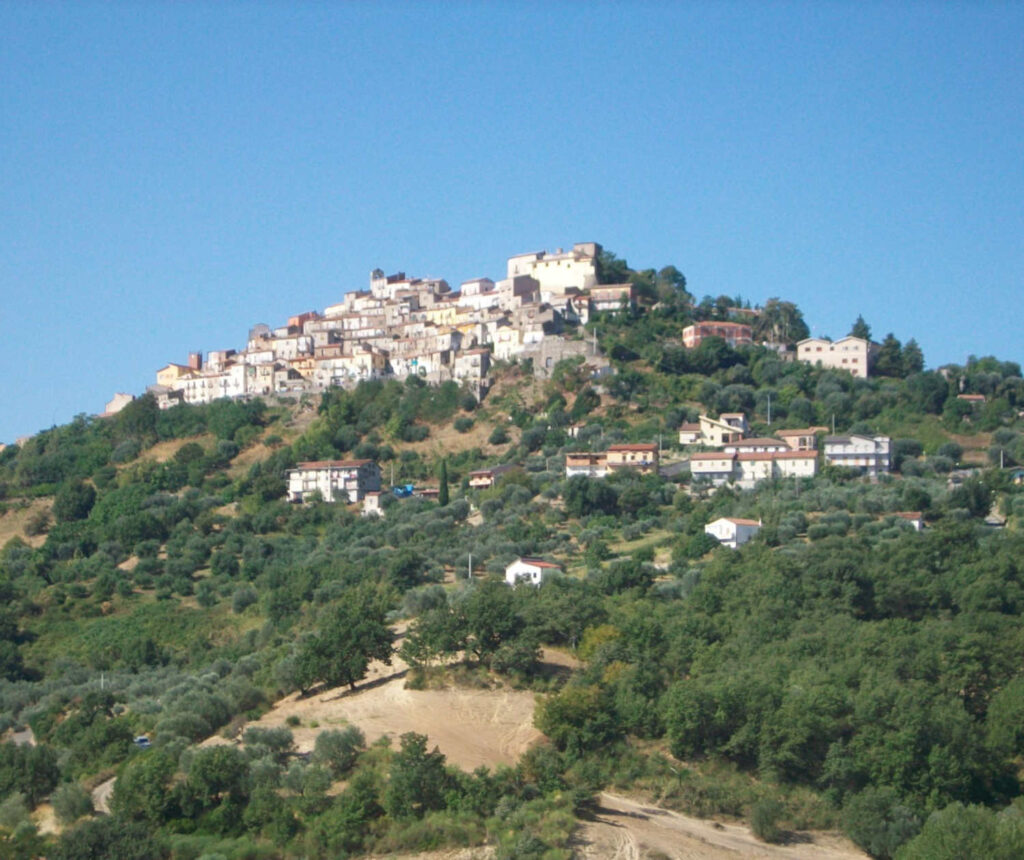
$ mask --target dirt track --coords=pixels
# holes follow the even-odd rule
[[[799,834],[787,845],[769,845],[757,840],[746,826],[693,818],[614,794],[602,793],[595,820],[582,823],[576,835],[574,857],[606,860],[638,860],[650,857],[665,857],[678,860],[734,860],[738,857],[758,857],[788,860],[860,860],[867,857],[842,837],[829,834]]]

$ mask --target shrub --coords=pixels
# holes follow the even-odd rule
[[[461,416],[456,418],[453,425],[456,431],[460,433],[467,433],[474,425],[474,419],[467,416]]]
[[[251,586],[244,586],[236,591],[232,598],[232,611],[236,614],[240,614],[249,606],[258,602],[258,594]]]
[[[52,797],[52,804],[58,820],[65,824],[70,824],[84,816],[92,814],[94,810],[91,796],[79,783],[64,783],[57,788]]]
[[[783,831],[779,828],[778,822],[784,812],[782,806],[776,799],[769,798],[756,802],[751,811],[750,822],[752,833],[764,842],[775,843],[782,841]]]
[[[489,444],[494,445],[501,445],[506,444],[509,440],[509,436],[506,428],[502,426],[496,426],[493,430],[488,439]]]

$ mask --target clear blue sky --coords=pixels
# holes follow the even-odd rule
[[[510,254],[597,240],[636,267],[678,265],[695,295],[739,294],[756,303],[775,295],[798,303],[814,333],[842,336],[861,312],[878,338],[888,332],[920,342],[930,367],[984,353],[1024,362],[1024,4],[1018,3],[349,3],[7,3],[0,6],[0,441],[102,410],[115,391],[142,392],[158,368],[195,350],[242,347],[249,327],[338,301],[347,290],[364,287],[371,268],[445,277],[454,285],[473,276],[500,277]]]

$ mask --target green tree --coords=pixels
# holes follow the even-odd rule
[[[871,340],[871,330],[861,314],[858,316],[851,329],[849,335],[869,341]]]
[[[57,818],[64,824],[70,824],[82,817],[93,813],[93,804],[91,796],[79,783],[64,783],[55,790],[51,800]]]
[[[756,342],[767,341],[773,343],[793,344],[809,337],[809,329],[799,309],[794,303],[782,301],[778,298],[769,298],[753,322],[753,336]]]
[[[903,369],[902,375],[905,377],[915,373],[921,373],[924,368],[924,358],[922,350],[914,338],[911,338],[903,347],[902,359]]]
[[[317,737],[312,758],[314,762],[327,768],[336,779],[340,778],[350,771],[354,765],[360,752],[365,748],[365,736],[356,726],[349,726],[343,729],[322,731]]]
[[[62,485],[55,497],[53,507],[53,514],[58,522],[67,522],[84,519],[88,516],[96,500],[96,491],[91,485],[77,479]]]
[[[879,349],[875,360],[874,371],[877,375],[891,377],[902,377],[904,373],[904,363],[901,342],[891,333],[887,333]]]
[[[440,463],[439,478],[439,489],[438,500],[439,506],[444,507],[449,504],[449,489],[448,482],[447,459],[443,458]]]
[[[161,860],[170,856],[169,848],[164,838],[152,832],[143,824],[129,821],[113,816],[87,820],[64,832],[48,856],[54,860],[146,860]]]
[[[225,799],[241,800],[248,795],[248,763],[244,754],[238,748],[219,745],[196,750],[188,770],[187,785],[201,804],[208,807],[213,806]]]
[[[176,770],[176,760],[164,748],[148,750],[145,755],[135,757],[124,765],[115,783],[111,800],[111,810],[122,818],[159,824],[171,815],[173,800],[170,790],[171,782]]]
[[[307,638],[300,647],[296,662],[296,682],[303,691],[319,681],[331,687],[347,683],[354,690],[356,683],[364,677],[371,661],[377,659],[390,666],[393,651],[392,634],[385,618],[389,603],[385,596],[368,586],[360,586],[351,593],[344,602],[327,609],[321,619],[319,631]]]
[[[901,803],[898,795],[892,788],[885,786],[879,788],[870,787],[847,800],[843,813],[844,829],[853,841],[873,857],[888,860],[894,856],[899,847],[917,834],[921,828],[920,820],[911,809]]]
[[[393,757],[390,770],[390,778],[384,801],[385,810],[394,818],[422,817],[428,811],[444,808],[445,789],[448,781],[444,766],[445,758],[436,747],[431,752],[427,752],[427,736],[411,732],[401,735],[401,750]]]

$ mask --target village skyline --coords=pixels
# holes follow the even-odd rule
[[[694,296],[740,296],[756,305],[776,296],[799,305],[814,335],[843,336],[860,313],[880,340],[888,332],[919,342],[929,367],[964,362],[971,353],[1022,362],[1020,289],[1024,271],[1021,156],[1024,8],[1013,4],[905,8],[674,4],[425,8],[406,4],[200,7],[82,5],[56,8],[14,3],[1,8],[6,203],[0,215],[0,284],[8,362],[1,380],[0,441],[6,442],[99,410],[115,391],[141,393],[163,363],[240,342],[255,321],[277,326],[303,309],[326,308],[364,286],[372,268],[458,283],[483,276],[499,281],[508,255],[597,240],[635,268],[678,266]]]

